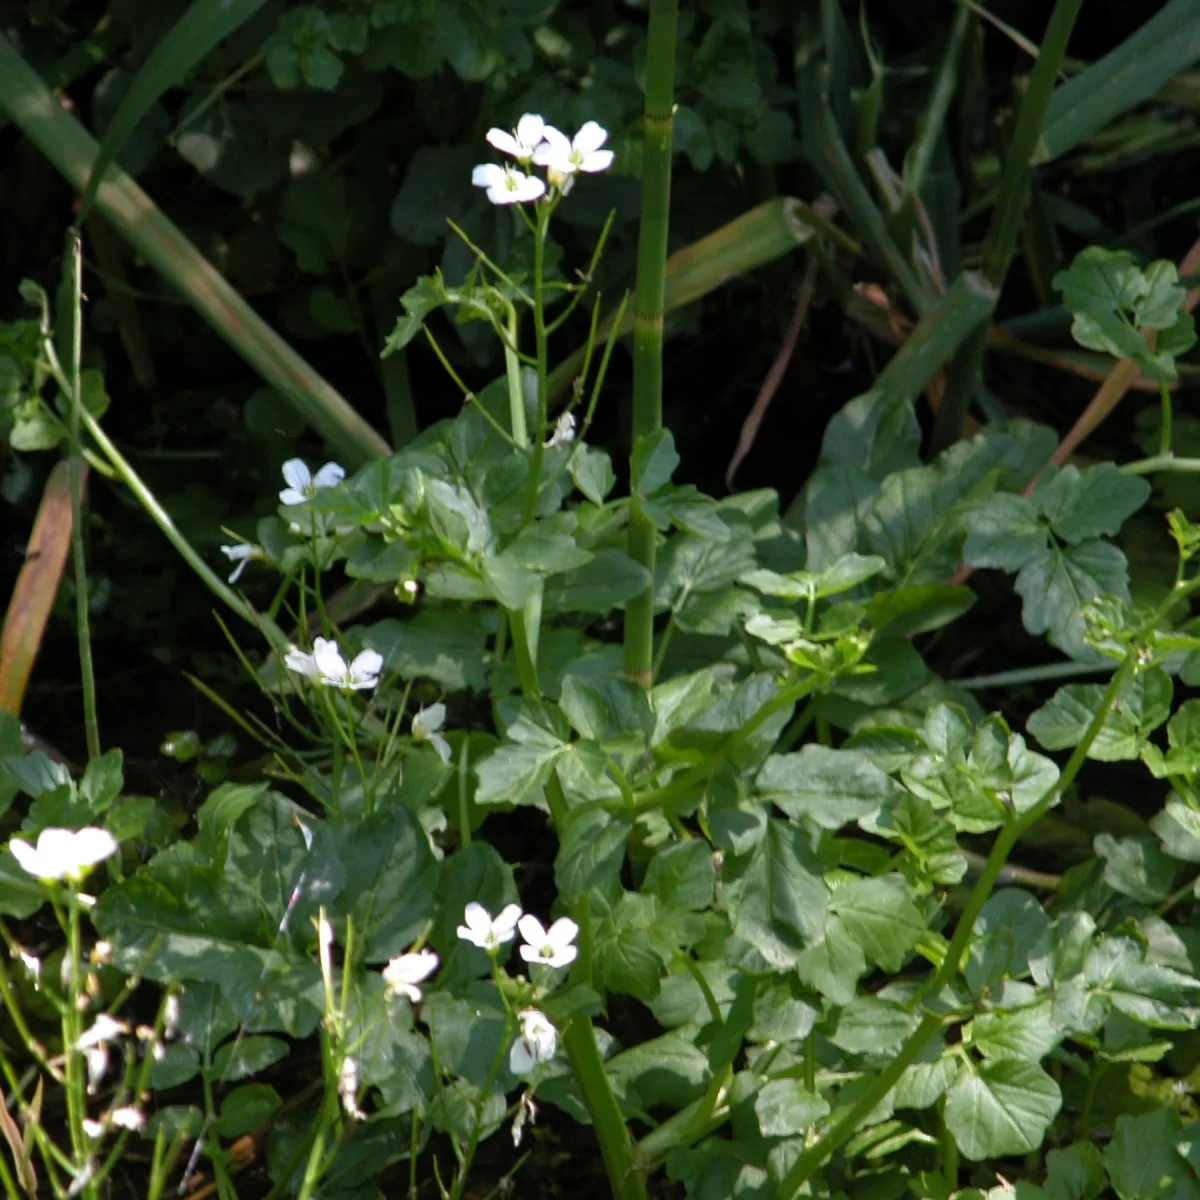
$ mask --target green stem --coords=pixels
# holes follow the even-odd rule
[[[130,490],[173,547],[213,593],[237,615],[265,635],[275,649],[285,653],[290,647],[290,640],[278,626],[263,614],[257,613],[213,571],[182,535],[158,500],[108,438],[99,424],[84,408],[80,416],[89,433]]]
[[[69,997],[62,1016],[65,1057],[66,1091],[69,1130],[76,1171],[85,1171],[89,1155],[87,1138],[82,1125],[86,1114],[86,1075],[82,1053],[78,1048],[81,1032],[81,1015],[78,1002],[82,994],[82,985],[80,967],[81,946],[80,907],[76,891],[72,888],[68,891],[67,936]],[[84,1197],[95,1197],[96,1189],[90,1182],[83,1190]]]
[[[526,423],[524,398],[521,380],[520,362],[517,350],[518,344],[518,314],[515,306],[510,302],[508,308],[508,331],[509,337],[504,349],[506,372],[509,394],[511,430],[514,441],[521,447],[528,446],[529,438]]]
[[[1159,457],[1166,457],[1170,455],[1172,440],[1172,405],[1170,392],[1165,381],[1160,380],[1161,424],[1159,447]]]
[[[961,914],[941,966],[926,982],[921,993],[937,990],[954,980],[974,930],[974,925],[1017,841],[1034,826],[1072,783],[1135,667],[1137,651],[1132,649],[1111,680],[1096,712],[1057,780],[1031,808],[1009,820],[996,839],[979,878]],[[944,1018],[928,1012],[897,1054],[842,1119],[800,1155],[782,1181],[778,1194],[781,1200],[791,1200],[826,1160],[856,1132],[862,1121],[890,1091],[906,1068],[916,1060]]]
[[[982,253],[981,270],[985,280],[999,290],[1003,285],[1018,243],[1047,110],[1067,48],[1083,0],[1056,0],[1016,121],[997,198]],[[956,356],[948,376],[946,390],[936,418],[931,443],[931,454],[936,454],[958,441],[971,395],[975,392],[989,329],[985,319],[969,337]]]
[[[87,751],[90,760],[101,755],[89,622],[89,594],[82,524],[82,475],[80,442],[82,317],[81,312],[82,250],[79,231],[73,227],[67,232],[62,281],[58,299],[59,340],[66,363],[69,406],[69,488],[72,518],[71,541],[76,593],[76,621]]]
[[[642,193],[634,319],[632,447],[635,451],[639,438],[656,432],[662,425],[662,342],[669,213],[676,35],[678,0],[650,0],[643,139]],[[656,531],[635,496],[631,503],[627,553],[650,573],[647,591],[627,602],[625,614],[624,667],[626,676],[648,689],[652,678],[654,599],[653,579],[656,551]]]
[[[1167,453],[1123,464],[1119,468],[1123,473],[1131,475],[1147,475],[1161,472],[1194,473],[1200,472],[1200,458],[1190,457],[1178,457]]]
[[[545,291],[543,278],[545,241],[549,223],[550,210],[545,204],[538,204],[534,237],[534,322],[537,383],[537,428],[533,443],[525,505],[522,517],[522,525],[528,524],[536,514],[547,430],[548,408],[548,365],[547,334],[544,309]]]

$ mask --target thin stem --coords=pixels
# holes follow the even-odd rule
[[[1200,473],[1200,458],[1190,457],[1177,457],[1169,452],[1120,465],[1119,470],[1126,474],[1142,476],[1163,472],[1186,473]]]
[[[82,493],[83,480],[80,443],[80,413],[82,408],[81,361],[82,339],[81,290],[82,280],[82,245],[78,229],[72,228],[67,233],[62,280],[58,300],[59,336],[66,362],[69,406],[69,487],[72,519],[71,540],[76,596],[76,623],[87,751],[90,760],[101,755],[89,624],[89,593],[82,524]]]
[[[534,437],[525,504],[521,524],[526,525],[535,517],[538,500],[545,441],[547,436],[548,391],[548,352],[547,331],[545,319],[544,258],[545,241],[549,224],[550,208],[543,204],[538,204],[534,237],[534,322],[537,381],[537,429]]]
[[[512,438],[520,448],[528,445],[529,439],[526,423],[525,407],[521,375],[521,367],[517,352],[518,340],[518,314],[515,306],[510,303],[508,307],[508,329],[510,346],[506,344],[504,350],[509,397]]]
[[[669,214],[674,97],[675,52],[678,0],[650,0],[643,133],[642,195],[634,317],[632,449],[636,452],[638,440],[662,428],[662,341]],[[646,590],[626,603],[624,635],[624,670],[626,677],[648,688],[652,679],[654,603],[654,571],[658,535],[635,497],[631,501],[628,540],[628,555],[648,571],[649,581]]]
[[[955,977],[974,930],[975,921],[987,901],[1011,851],[1019,839],[1039,821],[1075,779],[1124,686],[1135,670],[1137,650],[1131,650],[1110,682],[1099,706],[1057,780],[1033,806],[1020,815],[1014,814],[996,838],[980,876],[960,916],[941,966],[926,982],[919,994],[926,994],[950,983]],[[904,1071],[918,1056],[942,1023],[943,1017],[928,1012],[894,1057],[842,1119],[802,1153],[785,1176],[778,1193],[782,1200],[791,1200],[824,1162],[854,1134],[863,1120],[889,1092]]]
[[[1159,457],[1166,457],[1170,455],[1172,440],[1172,403],[1170,393],[1165,381],[1160,380],[1161,422],[1159,445]]]

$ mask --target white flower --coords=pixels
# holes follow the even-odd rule
[[[522,1076],[530,1074],[538,1064],[548,1062],[554,1055],[557,1043],[557,1031],[543,1013],[535,1009],[527,1009],[520,1013],[521,1034],[514,1042],[510,1052],[509,1066],[513,1074]]]
[[[14,952],[21,962],[27,972],[33,980],[35,985],[35,990],[40,990],[41,960],[21,947],[14,945]]]
[[[382,656],[375,650],[363,650],[348,665],[340,654],[336,642],[318,637],[314,642],[313,654],[308,654],[296,649],[289,651],[284,660],[286,667],[321,684],[349,690],[371,689],[377,686],[383,665]]]
[[[98,1141],[105,1135],[105,1125],[100,1121],[89,1118],[84,1118],[82,1122],[82,1127],[85,1134],[91,1141]]]
[[[164,1007],[164,1012],[162,1036],[167,1040],[173,1039],[178,1034],[181,1014],[181,1005],[178,993],[173,992],[167,997]]]
[[[35,846],[16,838],[10,840],[10,849],[20,865],[26,872],[43,880],[70,880],[77,883],[98,863],[118,852],[118,842],[108,831],[95,827],[86,827],[78,830],[51,828],[42,831]]]
[[[576,172],[594,173],[606,170],[612,163],[614,156],[612,151],[599,149],[607,139],[607,133],[596,121],[587,121],[570,142],[559,130],[547,125],[543,132],[544,142],[534,151],[533,163],[547,168],[549,181],[565,195],[569,190]]]
[[[133,1106],[122,1106],[111,1111],[109,1118],[111,1124],[119,1128],[125,1129],[139,1134],[145,1127],[146,1122],[144,1114]]]
[[[552,434],[546,444],[546,448],[569,445],[574,439],[576,435],[576,424],[574,416],[568,412],[559,416]]]
[[[444,726],[446,709],[444,704],[438,702],[427,709],[422,707],[414,717],[412,723],[412,737],[415,744],[427,741],[432,745],[444,763],[448,763],[451,756],[451,747],[440,731]]]
[[[382,972],[384,980],[393,993],[406,996],[413,1003],[419,1002],[422,997],[421,989],[416,985],[428,978],[439,966],[439,957],[434,951],[423,950],[418,952],[404,954],[390,960]]]
[[[105,1013],[100,1013],[90,1029],[83,1033],[76,1044],[76,1049],[85,1050],[105,1045],[116,1040],[129,1031],[126,1023],[119,1021]]]
[[[356,1059],[348,1055],[343,1061],[339,1074],[338,1092],[342,1104],[348,1116],[353,1120],[365,1120],[365,1115],[359,1107],[357,1101],[359,1082],[358,1068]]]
[[[303,460],[296,458],[283,463],[282,473],[288,486],[278,494],[283,505],[299,505],[305,503],[314,496],[317,489],[335,487],[345,478],[345,471],[341,466],[333,462],[328,462],[322,466],[314,477]]]
[[[232,545],[223,545],[219,548],[229,559],[237,564],[228,578],[228,583],[236,583],[248,562],[253,559],[261,559],[265,557],[261,547],[251,544],[236,544]]]
[[[527,1091],[522,1094],[518,1102],[518,1110],[514,1118],[511,1130],[514,1146],[519,1148],[522,1138],[525,1123],[532,1125],[536,1123],[537,1108],[531,1093]]]
[[[518,924],[525,943],[519,947],[519,953],[526,962],[557,968],[567,966],[576,959],[578,951],[573,942],[579,931],[577,924],[569,918],[564,917],[554,921],[548,932],[534,916],[527,914],[521,918]]]
[[[106,1045],[99,1045],[83,1051],[87,1065],[88,1075],[87,1093],[94,1096],[107,1071],[109,1064],[109,1052]]]
[[[527,165],[542,141],[545,123],[542,117],[536,114],[524,114],[518,122],[516,129],[512,133],[494,127],[487,132],[486,139],[493,147]]]
[[[466,906],[464,916],[465,924],[457,927],[458,936],[491,953],[495,953],[501,944],[509,942],[514,938],[518,921],[522,914],[520,907],[514,903],[506,906],[493,921],[485,908],[477,903],[471,902]]]
[[[488,201],[497,205],[535,201],[545,193],[545,185],[539,178],[526,175],[509,167],[489,163],[477,165],[472,172],[472,186],[487,188]]]

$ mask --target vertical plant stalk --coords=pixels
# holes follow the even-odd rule
[[[76,595],[76,620],[86,743],[89,761],[101,755],[90,635],[86,560],[83,542],[81,493],[83,466],[80,443],[82,317],[81,312],[82,282],[82,250],[79,229],[70,228],[66,237],[62,280],[58,297],[58,324],[61,356],[65,357],[70,406],[69,423],[69,488],[72,517],[71,542]]]
[[[1058,779],[1030,809],[1012,817],[997,836],[978,880],[960,916],[942,964],[922,988],[923,994],[946,985],[956,976],[974,930],[975,921],[987,901],[1016,843],[1043,817],[1074,780],[1124,688],[1135,672],[1138,649],[1132,647],[1109,683],[1100,704]],[[798,1157],[777,1190],[780,1200],[791,1200],[830,1156],[854,1135],[862,1121],[886,1096],[943,1023],[942,1015],[927,1013],[896,1055],[873,1081],[872,1085],[837,1123]]]
[[[638,439],[659,430],[662,424],[662,341],[670,191],[676,27],[679,0],[650,0],[646,72],[642,193],[634,319],[632,448],[636,450]],[[652,676],[656,531],[634,497],[630,506],[628,554],[651,573],[647,591],[629,601],[625,610],[624,667],[626,676],[648,689]]]
[[[1066,49],[1083,0],[1056,0],[1017,118],[988,232],[983,246],[981,269],[984,279],[998,290],[1003,286],[1017,246],[1029,194],[1034,162],[1038,160],[1042,129]],[[943,401],[936,417],[930,451],[934,455],[959,440],[971,396],[979,377],[987,335],[987,324],[985,320],[963,345],[952,364]]]

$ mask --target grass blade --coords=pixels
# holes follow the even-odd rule
[[[1073,149],[1120,114],[1128,111],[1157,92],[1174,76],[1200,59],[1200,9],[1195,0],[1173,0],[1115,49],[1053,92],[1042,134],[1041,160],[1052,160]]]
[[[389,445],[352,406],[256,313],[129,176],[114,165],[108,168],[97,192],[95,207],[122,237],[175,286],[219,334],[337,450],[345,466],[353,470],[374,458],[391,453]],[[97,144],[0,33],[0,107],[73,186],[80,190],[85,186],[97,156]]]
[[[945,361],[954,354],[975,329],[986,327],[987,319],[996,304],[998,291],[977,272],[964,272],[927,310],[903,345],[876,379],[872,391],[882,392],[893,398],[915,398],[936,375]]]
[[[918,315],[928,307],[929,302],[912,268],[891,237],[887,224],[858,173],[842,137],[826,96],[823,76],[826,69],[819,59],[807,57],[812,48],[803,43],[797,51],[801,126],[805,155],[845,213],[871,255],[881,264],[901,290],[912,309]]]
[[[72,509],[69,487],[70,467],[64,458],[52,468],[47,479],[21,568],[11,595],[0,635],[0,710],[19,716],[31,672],[63,573],[71,541]]]
[[[997,198],[982,251],[982,275],[997,291],[1002,287],[1016,249],[1027,206],[1032,181],[1033,169],[1057,75],[1084,0],[1056,0],[1048,22],[1045,35],[1016,119]],[[936,418],[931,443],[931,453],[938,454],[960,438],[970,399],[978,382],[988,330],[982,322],[972,336],[963,344],[948,375],[946,390]]]
[[[230,35],[263,6],[266,0],[193,0],[184,14],[158,43],[135,76],[111,121],[92,167],[82,199],[79,219],[81,224],[91,210],[100,183],[108,167],[143,117],[167,89],[175,85],[222,40]]]

